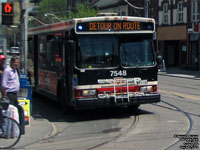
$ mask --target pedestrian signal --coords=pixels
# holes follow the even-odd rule
[[[13,3],[2,3],[2,25],[13,25],[13,14],[14,10],[13,5],[14,7]]]

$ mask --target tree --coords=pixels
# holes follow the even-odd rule
[[[61,19],[64,15],[65,16],[67,4],[67,0],[42,0],[41,2],[40,0],[39,7],[39,16],[44,17],[44,14],[49,13],[55,14],[57,17],[61,17]]]
[[[88,5],[84,5],[83,3],[77,3],[76,6],[75,12],[72,13],[72,17],[75,18],[89,17],[96,16],[97,12],[97,10],[93,9]]]
[[[50,13],[55,15],[62,20],[65,20],[73,18],[87,17],[96,16],[97,12],[96,10],[90,7],[90,4],[91,3],[87,2],[88,5],[82,4],[84,3],[76,3],[75,11],[69,11],[67,7],[67,0],[42,0],[39,4],[39,12],[38,17],[44,21],[44,22],[48,22],[48,20],[44,18],[44,14],[49,13]]]

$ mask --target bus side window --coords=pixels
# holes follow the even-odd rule
[[[52,40],[50,42],[48,53],[47,55],[49,56],[48,61],[49,59],[49,67],[54,70],[59,70],[63,67],[61,67],[62,63],[62,57],[63,59],[62,52],[63,46],[63,42],[61,37],[54,36]]]
[[[40,37],[39,46],[39,64],[40,68],[45,68],[46,66],[46,62],[47,64],[46,59],[46,50],[45,37]]]
[[[63,44],[62,37],[56,37],[55,41],[54,42],[54,48],[55,46],[54,51],[54,55],[53,53],[54,58],[53,59],[55,67],[57,67],[59,70],[61,68],[62,62],[62,54]]]
[[[51,58],[52,56],[51,57],[52,53],[52,45],[53,45],[51,40],[47,42],[47,53],[46,54],[48,62],[47,62],[49,67],[55,66],[52,64]]]

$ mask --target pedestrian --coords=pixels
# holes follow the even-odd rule
[[[162,63],[163,59],[161,54],[160,51],[157,51],[157,56],[158,70],[161,71],[162,71],[162,66],[163,68]]]
[[[3,94],[6,98],[7,96],[10,101],[10,104],[15,106],[16,107],[17,107],[19,114],[19,118],[20,124],[22,131],[21,131],[23,135],[25,133],[24,120],[24,112],[23,108],[19,105],[18,100],[17,94],[18,94],[20,87],[20,83],[19,79],[18,70],[17,70],[19,66],[19,58],[17,56],[13,56],[10,61],[10,66],[4,69],[2,76],[2,85],[1,83],[3,90]]]
[[[5,59],[7,58],[4,55],[0,55],[0,89],[1,89],[1,77],[4,69]],[[0,97],[2,97],[2,93],[0,92]],[[0,90],[0,91],[2,91]]]
[[[1,90],[1,78],[4,68],[5,61],[6,57],[4,55],[0,55],[0,88]],[[3,123],[3,119],[2,110],[3,109],[1,105],[0,108],[1,106],[0,111],[0,123]],[[2,94],[0,89],[0,98],[2,97]]]
[[[2,83],[3,93],[5,97],[6,95],[9,99],[10,101],[10,105],[11,104],[15,106],[18,105],[17,97],[17,93],[19,92],[20,85],[19,78],[17,70],[19,66],[19,58],[14,56],[14,57],[11,58],[10,67],[5,68],[3,73],[2,76]]]

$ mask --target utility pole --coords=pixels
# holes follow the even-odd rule
[[[0,12],[2,12],[2,2],[0,0]],[[0,26],[2,23],[2,15],[0,15]]]
[[[149,15],[149,0],[144,0],[144,17],[147,17],[148,19]]]
[[[3,47],[3,55],[6,56],[7,54],[6,50],[7,52],[7,42],[5,34],[2,30],[3,30],[4,26],[2,24],[2,16],[0,13],[0,37],[1,43]],[[0,12],[2,12],[2,3],[0,0]]]
[[[27,67],[27,61],[28,45],[27,43],[28,39],[27,35],[28,25],[28,0],[20,0],[21,14],[20,21],[21,19],[21,49],[22,47],[21,52],[21,56],[20,54],[21,61],[21,65],[20,63],[21,69],[22,69],[24,73],[26,73],[28,68]]]

